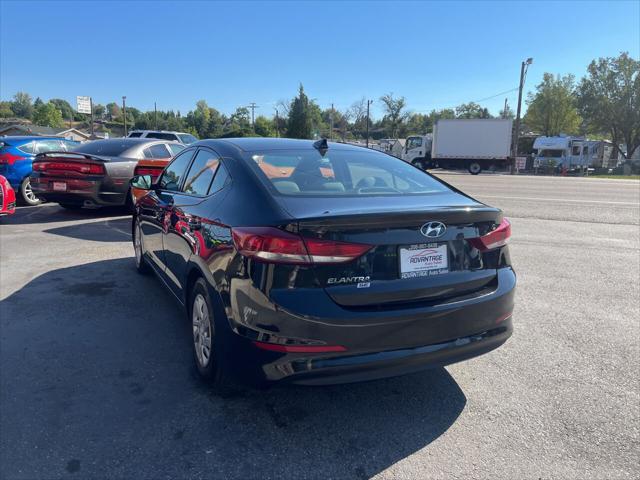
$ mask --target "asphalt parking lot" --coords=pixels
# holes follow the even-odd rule
[[[141,277],[134,271],[128,219],[121,211],[68,212],[53,204],[19,208],[16,214],[0,221],[0,477],[9,479],[88,478],[465,478],[639,478],[640,460],[640,182],[636,181],[440,173],[445,180],[488,203],[503,208],[513,222],[512,259],[519,276],[514,336],[501,348],[485,356],[442,369],[368,383],[318,388],[292,387],[242,391],[227,398],[216,397],[196,377],[191,361],[189,329],[182,313],[155,277]]]

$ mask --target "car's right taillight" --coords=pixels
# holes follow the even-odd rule
[[[503,218],[498,227],[486,234],[480,237],[469,239],[469,243],[480,251],[486,251],[495,249],[506,245],[511,235],[511,224],[507,218]]]
[[[306,238],[272,227],[241,227],[232,229],[233,239],[237,250],[244,256],[266,262],[277,263],[302,264],[310,265],[316,263],[328,264],[333,263],[342,263],[354,260],[374,247],[368,245],[340,242],[311,238]]]
[[[134,175],[150,175],[153,181],[155,181],[163,171],[163,168],[159,167],[136,166],[134,170]]]
[[[9,152],[1,152],[0,155],[0,164],[2,164],[13,165],[16,161],[21,160],[23,160],[25,157],[18,155],[13,154]]]

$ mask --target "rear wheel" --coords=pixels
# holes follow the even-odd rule
[[[146,274],[150,272],[150,268],[145,259],[143,253],[141,229],[140,225],[137,220],[133,232],[133,238],[135,258],[135,262],[137,271],[142,274]]]
[[[192,341],[194,358],[198,372],[205,379],[220,393],[226,393],[233,385],[225,365],[225,359],[222,338],[223,333],[217,329],[209,294],[204,279],[200,278],[195,282],[190,294],[190,311],[192,331]]]
[[[41,201],[34,193],[31,186],[29,177],[26,177],[22,182],[20,188],[20,193],[23,201],[28,205],[33,206],[37,205],[41,203]]]
[[[414,166],[421,169],[421,170],[425,170],[425,166],[422,160],[420,159],[415,159],[410,163]]]
[[[477,162],[471,162],[468,167],[468,171],[473,175],[478,175],[482,170],[482,169],[481,165]]]

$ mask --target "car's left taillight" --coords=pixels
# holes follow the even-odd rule
[[[235,247],[243,256],[266,262],[275,263],[298,264],[306,265],[319,264],[344,263],[354,260],[374,247],[370,245],[350,243],[304,237],[272,227],[241,227],[231,229]]]
[[[506,245],[511,237],[511,223],[507,218],[503,218],[500,224],[495,229],[484,235],[473,239],[469,239],[469,243],[480,251],[489,251]]]

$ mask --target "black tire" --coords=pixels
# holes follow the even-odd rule
[[[422,170],[425,170],[425,167],[423,162],[422,159],[414,159],[411,163],[413,166],[418,168]]]
[[[126,194],[125,207],[127,213],[132,214],[134,213],[135,206],[133,200],[131,189],[129,189]]]
[[[145,275],[150,273],[151,269],[144,257],[144,251],[142,239],[140,235],[140,226],[138,221],[136,221],[133,230],[132,235],[132,239],[134,247],[134,256],[136,269],[138,273]]]
[[[31,188],[30,181],[30,177],[25,177],[22,182],[20,186],[20,192],[21,200],[26,204],[30,206],[34,206],[39,204],[43,202],[33,193]]]
[[[482,170],[482,166],[477,162],[470,162],[468,166],[468,171],[473,175],[478,175]]]
[[[198,278],[191,289],[189,299],[188,310],[192,336],[192,345],[194,360],[199,375],[209,383],[218,394],[227,394],[236,386],[230,375],[226,362],[225,347],[223,339],[224,333],[220,321],[216,322],[213,312],[212,304],[206,284],[203,278]],[[198,341],[199,338],[206,338],[208,329],[210,347],[208,357],[201,346],[207,341]],[[206,308],[206,319],[202,312],[201,307]],[[195,320],[199,317],[200,324]]]
[[[78,210],[82,209],[82,205],[78,204],[71,204],[63,203],[59,203],[60,207],[61,207],[68,210]]]

